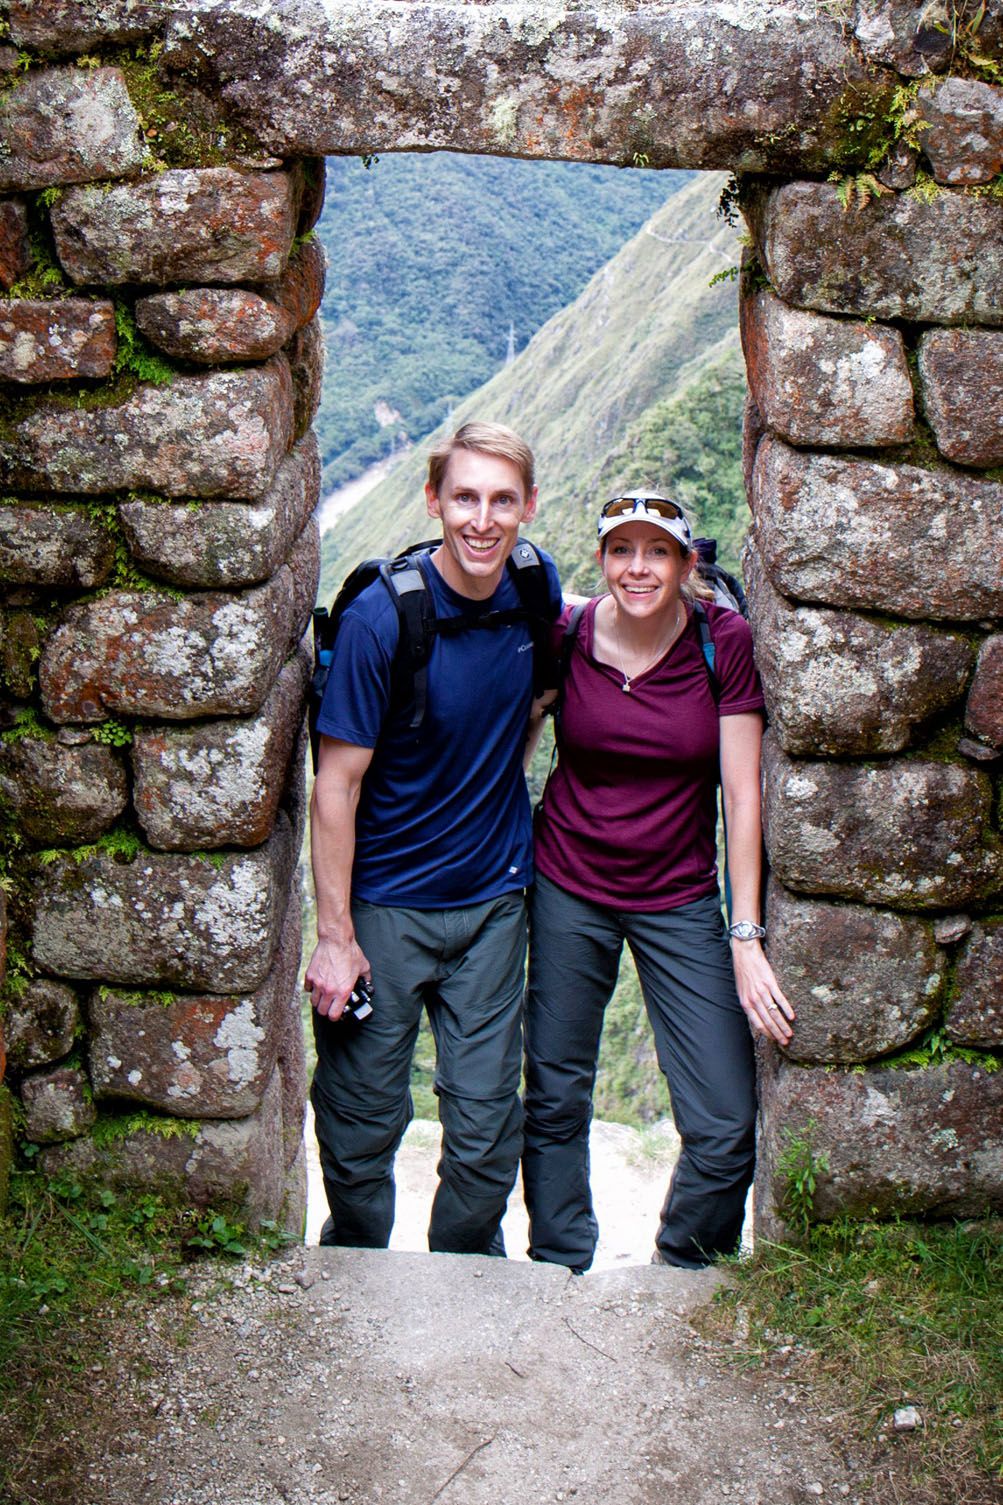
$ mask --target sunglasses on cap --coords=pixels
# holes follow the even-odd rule
[[[630,515],[647,512],[664,518],[685,520],[685,514],[678,504],[667,498],[641,493],[617,497],[605,503],[600,512],[600,518],[624,517]]]
[[[600,511],[597,531],[600,541],[608,533],[625,522],[634,520],[649,521],[669,532],[687,550],[691,547],[692,537],[689,523],[683,510],[677,503],[668,498],[642,493],[636,493],[613,498],[604,505]]]

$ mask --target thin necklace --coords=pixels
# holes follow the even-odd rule
[[[618,656],[620,661],[619,667],[623,678],[622,692],[628,694],[632,693],[631,680],[645,673],[667,653],[685,625],[686,619],[685,609],[681,602],[677,602],[676,619],[665,641],[651,658],[632,676],[628,674],[624,664],[624,657],[618,629],[618,610],[614,601],[613,606],[613,627]]]

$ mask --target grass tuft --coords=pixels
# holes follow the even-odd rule
[[[701,1332],[741,1366],[774,1369],[814,1390],[840,1443],[860,1459],[861,1495],[869,1500],[909,1500],[910,1505],[987,1505],[1003,1497],[1003,1221],[934,1223],[841,1223],[811,1227],[801,1248],[762,1245],[752,1259],[735,1264],[733,1281],[697,1319]],[[916,1431],[896,1433],[892,1425],[896,1409],[915,1405],[923,1422]]]
[[[50,1178],[31,1168],[14,1174],[6,1216],[0,1217],[0,1499],[13,1505],[51,1505],[52,1500],[83,1500],[81,1473],[90,1449],[106,1446],[109,1432],[122,1437],[148,1421],[137,1393],[107,1368],[109,1351],[123,1326],[143,1332],[149,1305],[166,1296],[185,1293],[185,1265],[208,1254],[229,1261],[248,1255],[265,1258],[287,1240],[272,1223],[252,1237],[231,1213],[178,1207],[152,1192],[118,1193],[67,1172]]]

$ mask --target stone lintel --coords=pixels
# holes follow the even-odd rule
[[[192,70],[279,155],[435,149],[627,164],[754,171],[821,170],[846,158],[846,125],[886,98],[895,76],[865,71],[841,22],[816,9],[787,3],[696,3],[552,8],[506,3],[421,6],[394,0],[332,0],[306,7],[288,0],[196,0],[168,23],[165,65]]]

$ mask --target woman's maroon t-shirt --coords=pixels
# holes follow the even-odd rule
[[[631,693],[623,693],[623,673],[592,656],[596,600],[590,601],[581,619],[564,685],[559,762],[547,785],[536,827],[536,866],[547,878],[576,895],[618,909],[650,912],[671,909],[717,892],[716,842],[719,716],[761,711],[764,705],[747,622],[736,612],[707,603],[705,607],[715,647],[715,674],[720,686],[720,702],[715,704],[691,608],[684,631],[659,663],[631,681]],[[554,632],[558,641],[570,614],[566,609]]]

